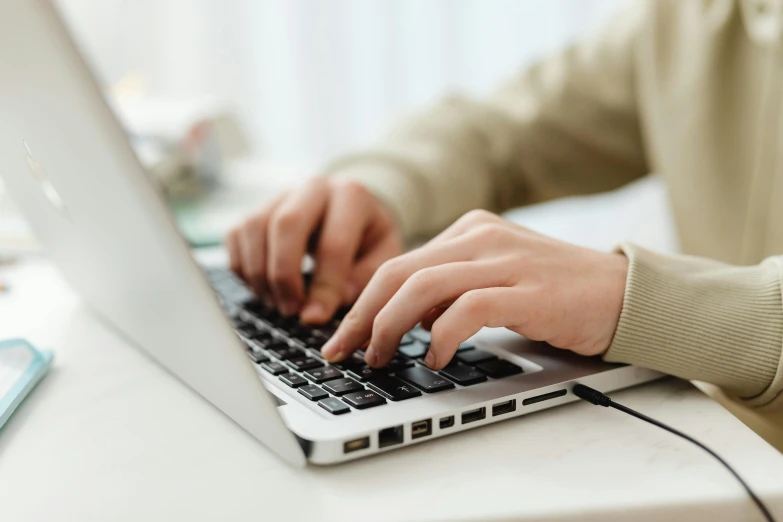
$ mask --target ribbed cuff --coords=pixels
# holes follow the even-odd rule
[[[417,189],[417,185],[403,169],[382,161],[370,159],[366,161],[345,161],[334,164],[326,170],[324,175],[354,180],[361,184],[387,205],[394,215],[402,234],[406,241],[410,241],[420,234],[420,226],[426,219],[425,210],[421,203],[421,191]]]
[[[783,344],[783,301],[781,297],[780,263],[775,257],[757,266],[738,267],[700,258],[658,254],[624,242],[620,247],[629,260],[629,269],[622,312],[613,341],[604,358],[608,361],[635,364],[687,379],[710,382],[740,397],[751,397],[754,403],[771,401],[780,391],[781,380],[778,374]]]

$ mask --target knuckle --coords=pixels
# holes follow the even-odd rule
[[[369,192],[365,186],[357,181],[353,180],[339,180],[337,186],[337,188],[342,192],[350,196],[356,197],[360,198],[368,195]]]
[[[287,233],[292,231],[296,227],[298,220],[298,214],[295,210],[289,209],[282,209],[276,213],[271,220],[272,227],[281,233]]]
[[[459,298],[460,309],[466,314],[471,315],[476,315],[484,311],[486,305],[485,300],[481,294],[476,292],[468,292]]]
[[[428,293],[437,285],[435,271],[433,268],[425,268],[414,273],[409,280],[413,290],[417,293]]]
[[[348,256],[350,248],[349,241],[343,237],[333,238],[323,242],[318,245],[318,255],[323,259],[330,259],[328,260],[336,259],[340,260]]]
[[[393,258],[383,262],[376,273],[379,280],[383,282],[393,282],[397,281],[402,277],[403,269],[403,263],[399,257]]]
[[[507,239],[507,229],[499,223],[493,223],[484,223],[474,228],[472,231],[474,237],[483,239],[483,240],[492,242],[503,241]]]
[[[473,209],[465,214],[463,217],[464,220],[470,223],[481,223],[490,221],[494,219],[495,215],[492,213],[483,209]]]

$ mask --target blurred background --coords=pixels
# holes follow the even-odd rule
[[[598,27],[624,0],[338,0],[319,2],[306,0],[55,0],[115,107],[144,162],[165,187],[184,230],[194,245],[216,243],[226,228],[263,199],[317,171],[319,163],[373,139],[394,118],[427,105],[449,92],[460,91],[480,97],[535,59]],[[24,239],[24,226],[14,215],[11,205],[0,194],[0,249],[35,247]]]

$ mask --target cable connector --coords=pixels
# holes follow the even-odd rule
[[[578,397],[595,405],[599,405],[604,407],[608,407],[612,404],[612,400],[604,394],[590,387],[580,384],[576,384],[573,388],[573,393]]]

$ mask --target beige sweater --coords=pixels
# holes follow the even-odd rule
[[[783,418],[783,302],[781,296],[783,231],[783,0],[653,0],[634,4],[597,35],[527,69],[487,99],[475,100],[454,96],[398,125],[374,149],[345,157],[332,164],[328,173],[360,180],[394,208],[406,237],[433,235],[471,208],[497,210],[568,195],[591,193],[613,189],[654,171],[663,176],[668,185],[684,256],[661,255],[626,243],[621,247],[631,261],[625,299],[617,332],[605,359],[646,366],[681,377],[713,383],[768,418]]]

